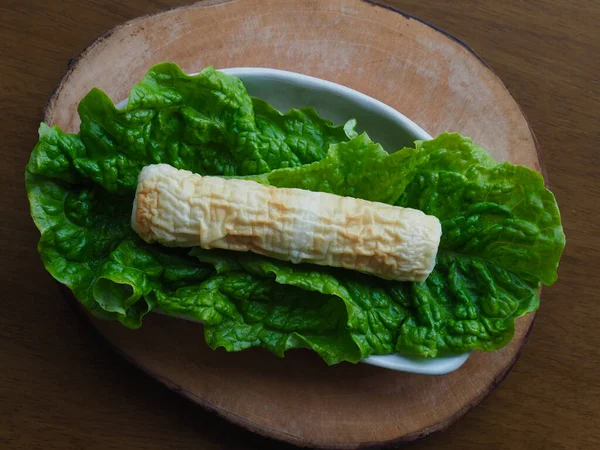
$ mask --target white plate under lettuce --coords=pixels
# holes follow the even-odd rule
[[[309,106],[315,108],[321,116],[332,121],[336,124],[341,124],[352,118],[357,119],[357,132],[367,131],[373,141],[379,143],[388,151],[394,151],[406,146],[412,146],[415,140],[431,139],[431,136],[416,124],[402,114],[380,101],[342,85],[301,74],[269,68],[227,68],[220,71],[236,76],[243,81],[250,95],[263,99],[279,110],[284,112],[290,109]],[[360,362],[398,371],[432,375],[441,375],[455,371],[466,362],[470,353],[459,354],[432,358],[414,357],[397,354],[371,356]],[[126,105],[126,100],[116,106],[122,108]],[[193,320],[186,317],[179,317],[188,320]]]

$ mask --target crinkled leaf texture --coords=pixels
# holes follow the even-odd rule
[[[42,235],[38,247],[46,268],[57,280],[69,286],[78,300],[96,316],[118,320],[132,329],[140,326],[144,315],[153,310],[203,321],[206,340],[210,346],[235,351],[259,345],[281,356],[290,348],[312,348],[329,364],[358,361],[370,355],[396,352],[433,357],[444,353],[498,349],[512,339],[515,318],[537,309],[539,282],[552,285],[565,240],[556,203],[537,172],[506,163],[498,164],[467,138],[448,133],[391,154],[355,131],[353,121],[337,127],[309,108],[280,113],[265,102],[248,96],[240,79],[207,68],[196,76],[185,75],[175,64],[164,63],[153,67],[142,81],[131,90],[127,106],[120,111],[104,93],[93,88],[77,108],[83,124],[77,136],[43,124],[25,175],[32,216]],[[422,283],[391,282],[345,270],[287,263],[248,253],[167,248],[142,242],[130,228],[130,214],[139,172],[146,164],[163,163],[205,175],[242,176],[266,184],[334,193],[420,209],[441,219],[443,235],[434,272]]]

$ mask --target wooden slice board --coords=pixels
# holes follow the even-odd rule
[[[359,0],[243,0],[224,2],[204,2],[137,19],[113,29],[93,43],[71,66],[48,103],[44,121],[75,133],[78,129],[77,104],[92,86],[105,90],[116,102],[122,100],[153,63],[175,61],[187,72],[196,72],[210,64],[218,68],[247,66],[268,67],[303,73],[340,83],[379,99],[408,116],[433,135],[449,130],[461,132],[488,149],[497,160],[508,160],[542,171],[535,140],[524,116],[506,88],[486,64],[463,43],[414,18],[382,6]],[[475,352],[459,371],[438,377],[400,373],[361,364],[328,367],[310,351],[291,351],[284,360],[258,349],[235,354],[207,349],[200,325],[155,315],[146,318],[141,330],[129,331],[117,323],[92,319],[92,323],[127,359],[181,394],[236,423],[258,433],[300,445],[334,448],[358,448],[413,440],[442,429],[466,413],[500,383],[515,362],[531,328],[534,318],[533,313],[517,321],[515,340],[504,349],[489,354]]]

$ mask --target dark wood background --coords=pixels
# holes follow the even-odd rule
[[[0,1],[0,194],[0,275],[2,282],[0,325],[0,448],[21,449],[203,448],[214,449],[287,447],[237,428],[182,399],[124,362],[67,306],[51,277],[44,270],[35,249],[39,235],[29,216],[22,175],[47,100],[70,60],[107,29],[135,17],[182,3],[175,0],[125,0],[121,1],[79,0]],[[540,143],[549,181],[561,208],[568,241],[556,286],[546,289],[532,336],[514,370],[496,391],[450,429],[412,446],[427,449],[491,448],[495,449],[600,448],[600,296],[599,292],[600,212],[600,150],[600,2],[559,0],[387,1],[387,3],[436,25],[469,44],[496,71],[522,107]]]

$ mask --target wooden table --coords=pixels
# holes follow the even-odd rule
[[[2,110],[0,173],[0,266],[5,302],[0,319],[0,447],[13,449],[204,448],[281,448],[286,447],[237,428],[187,402],[127,364],[104,344],[63,300],[53,279],[44,271],[36,251],[38,233],[29,217],[22,173],[35,139],[43,107],[69,61],[97,36],[121,22],[180,3],[175,0],[79,1],[4,0],[0,8],[0,106]],[[541,145],[549,182],[561,207],[568,242],[559,272],[560,282],[544,291],[542,306],[531,338],[514,370],[495,392],[447,431],[415,444],[414,448],[456,449],[469,448],[600,448],[600,351],[598,278],[600,181],[598,158],[600,99],[600,1],[573,2],[562,0],[456,2],[405,0],[388,3],[436,25],[469,44],[498,73],[522,107]]]

